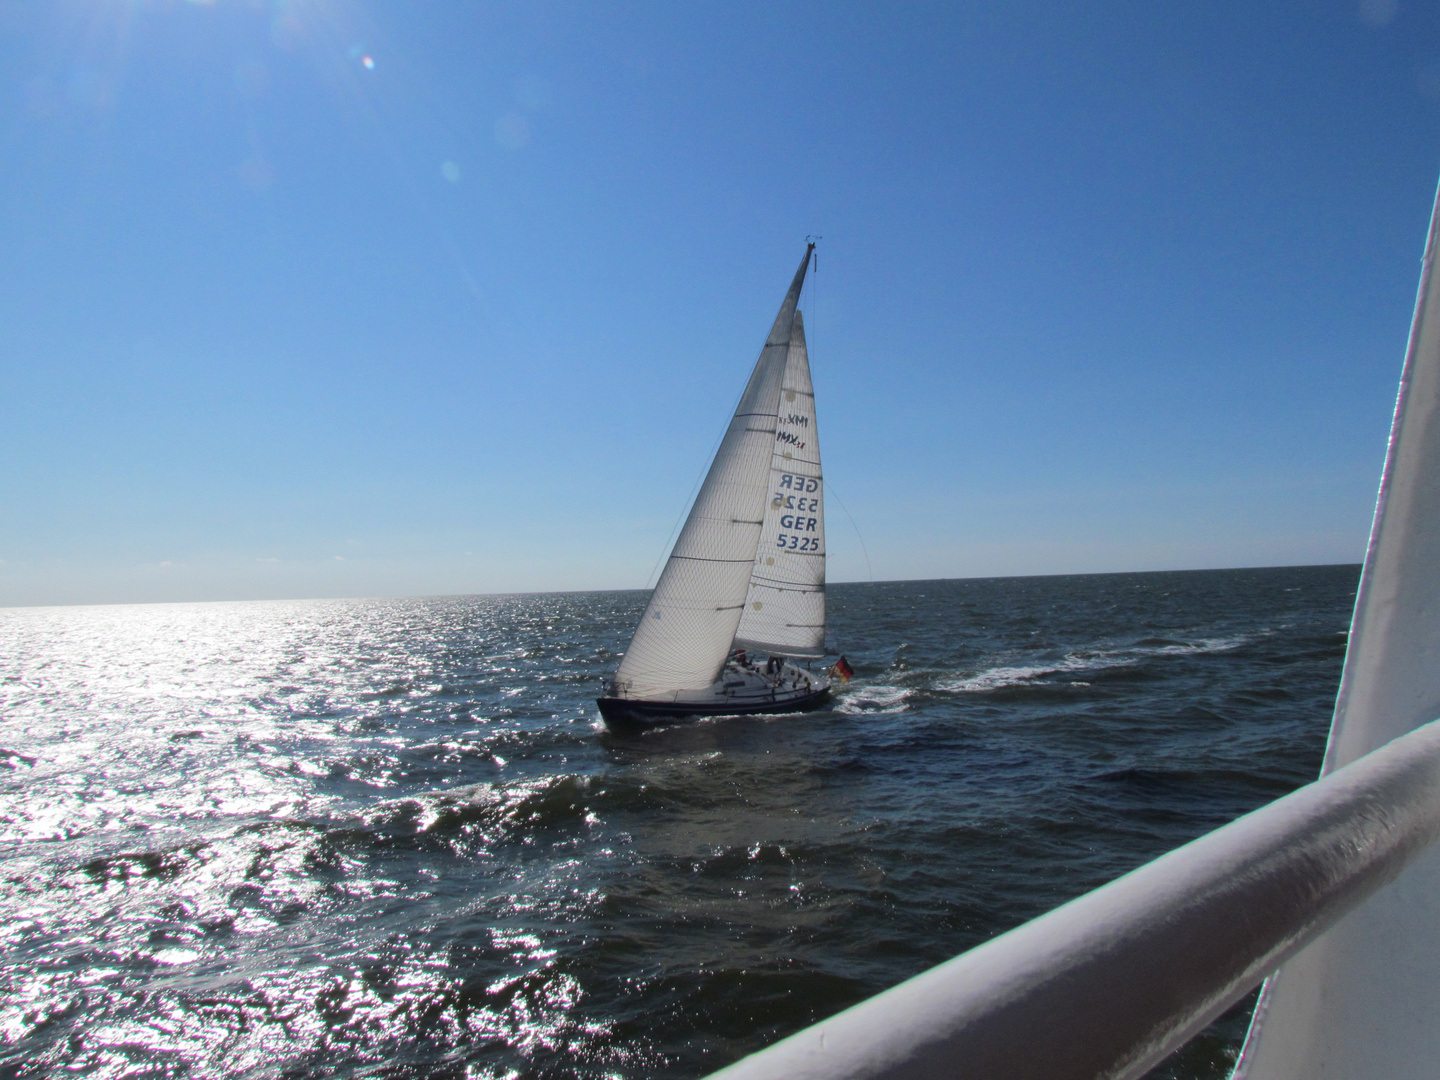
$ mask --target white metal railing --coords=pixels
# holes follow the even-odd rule
[[[945,1077],[969,1080],[1122,1080],[1141,1076],[1355,906],[1395,877],[1405,864],[1440,838],[1440,721],[1434,721],[1286,796],[1065,905],[714,1074],[714,1080],[913,1080]]]

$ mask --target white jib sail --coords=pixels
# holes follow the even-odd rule
[[[815,657],[824,655],[825,621],[825,541],[822,478],[815,405],[801,312],[796,310],[780,398],[765,515],[744,608],[736,634],[735,645],[784,655]]]
[[[797,271],[735,413],[616,674],[613,691],[630,697],[654,698],[679,690],[708,688],[718,676],[731,647],[747,593],[762,526],[777,425],[777,409],[788,356],[794,314],[809,262],[809,250]]]
[[[1440,278],[1435,265],[1440,246],[1440,201],[1438,197],[1424,258],[1420,289],[1370,544],[1362,575],[1323,772],[1329,773],[1440,715]],[[1410,864],[1397,878],[1285,964],[1265,985],[1235,1075],[1250,1080],[1431,1080],[1440,1069],[1440,850],[1433,848]]]

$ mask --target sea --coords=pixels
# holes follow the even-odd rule
[[[644,606],[644,592],[0,609],[0,1078],[697,1078],[1009,929],[1317,777],[1361,568],[1346,566],[838,584],[829,588],[830,641],[855,670],[826,707],[804,714],[714,719],[622,734],[605,730],[594,701]],[[1246,1028],[1249,998],[1152,1073],[1156,1080],[1224,1078]]]

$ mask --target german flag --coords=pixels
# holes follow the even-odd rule
[[[833,676],[839,678],[843,682],[848,682],[854,674],[853,670],[843,655],[830,669],[830,672]]]

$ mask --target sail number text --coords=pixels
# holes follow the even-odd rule
[[[807,498],[800,496],[777,494],[772,500],[771,506],[775,509],[797,510],[804,512],[815,512],[819,507],[820,500],[816,498]]]
[[[819,478],[781,473],[778,492],[773,495],[771,505],[773,509],[800,512],[782,514],[779,519],[780,528],[788,531],[778,533],[775,547],[790,551],[819,552],[821,544],[820,536],[813,535],[819,531],[819,518],[805,515],[816,513],[820,507],[820,496],[808,497],[813,493],[819,493],[821,482]]]
[[[820,547],[820,537],[802,536],[794,534],[778,533],[776,546],[785,550],[798,551],[818,551]]]
[[[817,531],[818,518],[801,515],[785,514],[779,518],[780,527],[793,532],[779,532],[775,543],[778,548],[795,551],[820,551],[820,537],[811,535],[800,535],[801,533],[812,534]]]

